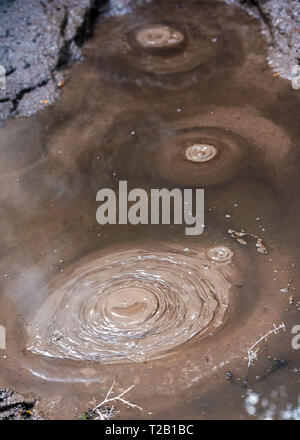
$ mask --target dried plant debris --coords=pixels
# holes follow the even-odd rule
[[[295,297],[295,295],[293,294],[289,296],[289,304],[293,304]]]
[[[36,403],[36,399],[31,395],[24,396],[12,390],[8,389],[2,389],[0,392],[0,420],[24,420],[28,419],[35,420],[40,420],[42,419],[34,408]]]
[[[113,396],[115,381],[114,381],[107,393],[105,399],[87,412],[84,413],[79,417],[84,420],[109,420],[119,413],[112,404],[115,403],[120,402],[125,405],[131,408],[135,408],[143,412],[143,409],[137,405],[130,402],[124,397],[135,385],[132,385],[117,395]]]
[[[266,247],[261,238],[254,234],[248,233],[243,230],[239,232],[234,230],[234,229],[229,228],[231,229],[228,229],[228,234],[230,234],[232,238],[233,238],[242,245],[247,245],[246,237],[253,238],[256,240],[256,249],[258,253],[263,254],[267,254],[268,252],[267,248]]]
[[[281,329],[284,331],[286,330],[285,325],[283,322],[277,326],[273,323],[273,328],[263,335],[248,349],[247,353],[248,369],[253,363],[257,358],[257,354],[261,343],[267,340],[268,336],[272,334],[278,334],[278,333]]]
[[[256,236],[257,240],[256,245],[257,251],[258,253],[265,254],[268,252],[267,249],[263,243],[261,238],[257,238]]]

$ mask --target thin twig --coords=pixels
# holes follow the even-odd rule
[[[115,411],[113,405],[110,409],[108,413],[107,414],[107,410],[104,411],[103,407],[112,402],[119,401],[126,405],[127,405],[132,408],[136,408],[142,411],[144,410],[139,406],[128,401],[128,400],[124,399],[124,396],[136,385],[132,385],[118,395],[113,397],[110,397],[113,390],[115,384],[115,380],[114,380],[106,395],[105,399],[100,403],[95,406],[91,412],[93,415],[93,413],[98,415],[101,421],[102,420],[106,420],[110,419],[113,415]]]
[[[259,347],[258,346],[254,352],[254,348],[260,344],[263,340],[266,340],[269,335],[273,333],[276,334],[277,334],[280,329],[283,329],[285,332],[285,326],[283,322],[281,324],[276,327],[276,326],[274,323],[273,326],[274,328],[270,330],[258,340],[249,348],[247,353],[248,363],[248,369],[253,363],[253,361],[257,359],[257,352],[259,349]]]

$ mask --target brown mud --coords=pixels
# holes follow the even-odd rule
[[[1,263],[0,323],[7,329],[7,349],[0,352],[0,384],[23,393],[33,392],[38,396],[39,406],[45,418],[74,418],[100,402],[116,378],[116,393],[135,384],[127,398],[144,409],[121,408],[120,418],[297,418],[299,414],[299,352],[291,347],[292,326],[299,324],[299,162],[299,94],[288,81],[273,76],[266,62],[267,47],[261,39],[259,22],[234,6],[221,3],[188,1],[175,4],[168,0],[138,8],[134,16],[108,17],[99,22],[94,38],[85,45],[86,62],[72,67],[60,101],[29,119],[10,120],[1,130]],[[123,178],[130,187],[150,188],[205,187],[205,228],[202,235],[186,237],[181,225],[99,225],[96,221],[96,192],[102,188],[116,188]],[[137,30],[152,23],[173,27],[184,36],[185,44],[174,43],[174,51],[137,50],[131,39]],[[219,152],[209,161],[197,163],[186,159],[186,148],[195,144],[213,145]],[[252,366],[248,367],[247,351],[262,335],[283,322],[286,329],[270,335],[261,345]],[[217,247],[225,247],[233,253],[229,261],[221,263],[209,259],[208,251]],[[228,229],[247,232],[246,243],[237,242]],[[97,341],[98,336],[109,340],[110,352],[103,352]],[[254,236],[262,239],[269,253],[258,253]],[[210,286],[199,307],[193,308],[204,285]],[[109,295],[105,304],[94,297],[98,288]],[[156,310],[163,310],[162,319],[153,326],[149,317],[155,317]],[[225,303],[226,307],[217,327],[212,324]],[[110,328],[98,329],[104,315]],[[209,294],[220,287],[216,303]],[[132,289],[126,302],[123,289]],[[125,334],[126,324],[134,334]],[[151,260],[149,265],[138,256]],[[121,285],[112,276],[121,277]],[[175,297],[182,306],[176,308]]]

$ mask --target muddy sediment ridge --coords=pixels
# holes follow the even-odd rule
[[[134,385],[127,397],[141,408],[119,406],[118,418],[297,418],[299,414],[298,394],[299,354],[292,344],[292,327],[298,324],[299,304],[299,236],[296,225],[299,221],[299,153],[296,146],[300,136],[296,110],[300,97],[287,80],[273,76],[266,60],[267,47],[259,37],[260,22],[232,4],[188,1],[175,8],[168,0],[136,7],[135,15],[105,16],[96,24],[94,36],[83,47],[85,60],[72,68],[60,100],[31,118],[9,120],[1,130],[1,273],[0,325],[6,329],[6,348],[0,350],[0,386],[36,395],[36,405],[44,418],[76,418],[103,400],[113,382],[116,394]],[[150,194],[152,188],[205,188],[204,232],[197,236],[185,235],[185,225],[137,224],[98,224],[96,220],[96,192],[102,188],[118,189],[120,180],[127,180],[129,190],[138,187]]]

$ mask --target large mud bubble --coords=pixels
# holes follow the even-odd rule
[[[29,331],[28,349],[37,354],[65,359],[94,360],[103,363],[116,363],[132,361],[146,361],[164,356],[191,339],[212,333],[224,323],[230,303],[230,271],[225,262],[230,263],[232,253],[225,248],[210,249],[208,254],[201,252],[191,255],[179,250],[160,247],[159,249],[129,249],[115,254],[110,253],[76,269],[72,277],[56,287],[30,324]]]

